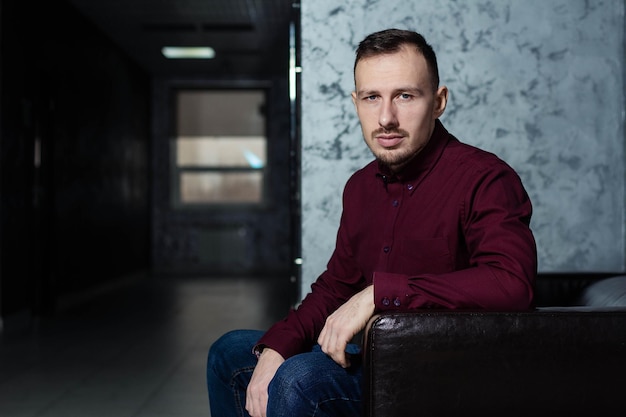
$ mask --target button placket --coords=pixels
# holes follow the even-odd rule
[[[390,182],[385,189],[385,204],[386,208],[385,213],[381,220],[380,231],[380,236],[379,257],[375,269],[380,270],[385,270],[389,267],[390,257],[394,250],[395,228],[395,224],[400,211],[397,207],[400,207],[404,193],[404,185],[399,182]],[[389,305],[392,305],[393,298],[389,298]]]

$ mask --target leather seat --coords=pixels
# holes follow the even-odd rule
[[[625,388],[626,364],[626,304],[620,304],[620,294],[626,294],[626,276],[586,286],[575,298],[584,301],[585,305],[541,307],[522,312],[456,311],[433,310],[404,313],[385,313],[370,319],[364,338],[364,415],[369,417],[428,416],[584,416],[611,415],[617,410],[626,410]]]

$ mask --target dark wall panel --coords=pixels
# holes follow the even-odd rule
[[[56,299],[149,267],[149,77],[83,17],[63,1],[29,0],[2,0],[2,132],[0,147],[2,211],[0,274],[1,298],[0,307],[4,315],[23,309],[43,310],[52,308]]]

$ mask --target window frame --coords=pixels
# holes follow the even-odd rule
[[[170,109],[171,121],[170,125],[172,130],[169,136],[169,147],[168,145],[170,179],[169,183],[171,208],[178,211],[183,210],[199,210],[222,211],[259,210],[266,209],[271,203],[270,198],[269,181],[271,166],[271,142],[269,138],[269,122],[267,118],[270,93],[270,88],[267,83],[259,82],[245,82],[232,85],[219,84],[183,85],[173,86],[170,91]],[[263,92],[265,111],[264,119],[265,157],[265,164],[262,168],[227,166],[193,166],[179,167],[177,161],[177,154],[176,143],[178,136],[177,103],[179,93],[185,91],[214,91],[218,92],[233,91],[254,91]],[[181,180],[183,174],[192,172],[207,173],[237,173],[262,172],[260,202],[183,202],[181,191]]]

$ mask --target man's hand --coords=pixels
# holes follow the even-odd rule
[[[375,310],[373,286],[369,286],[360,292],[356,294],[332,314],[327,319],[325,325],[320,334],[318,340],[323,352],[330,356],[336,363],[345,368],[350,367],[350,362],[345,351],[347,345],[357,333],[364,329]]]
[[[252,376],[246,392],[246,403],[245,407],[251,417],[266,417],[266,413],[268,400],[268,387],[277,370],[284,361],[284,359],[279,353],[272,349],[266,347],[261,354]]]

